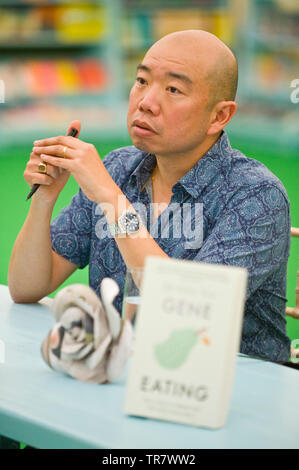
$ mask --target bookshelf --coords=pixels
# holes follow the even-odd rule
[[[5,102],[1,103],[0,124],[0,137],[2,146],[22,144],[39,137],[63,133],[72,119],[83,120],[82,137],[86,139],[125,133],[124,120],[126,107],[124,87],[122,85],[122,66],[121,53],[117,33],[120,21],[120,0],[56,1],[10,1],[0,0],[0,78],[5,86]]]
[[[123,0],[123,17],[121,35],[123,49],[126,83],[126,89],[129,89],[136,75],[136,66],[142,59],[148,48],[156,41],[167,34],[177,30],[192,29],[204,29],[216,35],[234,49],[235,43],[235,30],[232,19],[232,6],[230,0],[187,0],[183,1],[175,0],[166,0],[162,1],[150,0]]]
[[[279,151],[283,150],[295,154],[299,149],[298,131],[299,115],[299,105],[292,101],[291,96],[293,89],[291,85],[294,79],[299,78],[298,70],[299,60],[299,2],[291,0],[245,0],[243,11],[239,18],[239,28],[238,32],[240,76],[238,98],[239,96],[239,125],[235,122],[230,123],[231,129],[236,135],[248,140],[253,138],[260,143],[275,147]]]

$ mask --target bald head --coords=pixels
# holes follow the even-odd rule
[[[238,79],[238,67],[237,60],[230,48],[214,35],[208,32],[200,30],[187,30],[185,31],[180,31],[169,34],[158,41],[150,48],[147,54],[154,54],[162,48],[168,48],[172,55],[179,58],[183,57],[187,60],[191,61],[194,68],[196,67],[208,86],[209,94],[208,104],[211,108],[217,103],[221,101],[233,101],[236,95]]]

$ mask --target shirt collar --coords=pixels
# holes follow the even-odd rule
[[[228,137],[224,130],[221,135],[215,143],[200,159],[172,188],[174,193],[181,191],[182,186],[193,198],[197,198],[206,186],[218,175],[221,170],[223,159],[228,157],[232,150]],[[142,187],[147,183],[156,165],[156,159],[155,155],[145,152],[144,157],[131,174],[130,178],[137,178],[137,183]]]
[[[228,137],[225,131],[224,131],[215,143],[200,159],[173,187],[173,191],[175,191],[177,187],[183,187],[192,197],[197,198],[201,193],[205,187],[209,185],[214,178],[220,174],[224,159],[228,164],[228,158],[231,154],[232,150]]]
[[[156,159],[155,155],[148,153],[144,153],[144,156],[133,172],[131,173],[130,178],[131,179],[132,178],[137,179],[137,183],[140,187],[141,188],[146,184],[150,177],[156,165]]]

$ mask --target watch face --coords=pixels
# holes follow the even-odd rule
[[[135,213],[127,212],[126,212],[122,220],[122,225],[123,225],[126,232],[127,233],[133,233],[138,231],[140,227],[140,222],[139,218]]]

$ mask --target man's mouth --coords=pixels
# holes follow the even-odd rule
[[[143,133],[141,132],[152,134],[157,132],[147,123],[143,121],[139,120],[135,120],[133,123],[133,128],[139,133]]]

